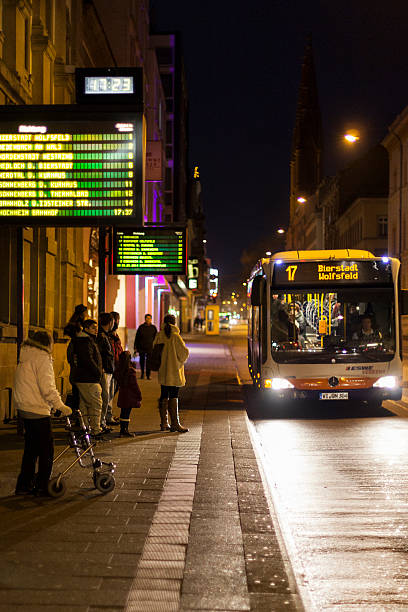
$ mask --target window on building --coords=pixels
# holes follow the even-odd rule
[[[159,65],[172,65],[173,63],[173,49],[170,47],[158,47],[156,48],[156,52],[157,60]]]
[[[25,43],[24,52],[24,60],[25,70],[30,73],[30,21],[27,17],[24,22],[24,45]]]
[[[382,237],[386,237],[388,234],[388,218],[386,215],[382,215],[377,217],[377,236]]]
[[[166,98],[172,98],[173,96],[173,75],[171,74],[162,74],[161,77],[163,89]]]
[[[165,171],[165,190],[167,191],[171,191],[172,189],[172,168],[166,168]]]
[[[166,143],[168,144],[172,144],[173,140],[173,122],[171,121],[166,121]]]

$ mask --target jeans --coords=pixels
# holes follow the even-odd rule
[[[17,482],[17,489],[29,490],[34,486],[40,490],[45,491],[52,471],[54,452],[54,445],[50,417],[30,419],[24,419],[25,435],[25,444],[20,473]],[[38,472],[35,476],[35,470],[38,458]]]
[[[113,374],[104,372],[101,382],[102,392],[102,407],[100,424],[102,428],[106,427],[106,423],[108,407],[109,403],[110,387],[111,381]]]
[[[109,388],[109,397],[107,410],[106,415],[106,421],[108,422],[113,420],[112,406],[114,397],[118,387],[117,381],[112,374],[111,377]]]
[[[181,388],[174,386],[169,386],[161,385],[161,392],[160,399],[165,399],[170,398],[168,399],[176,398],[178,397],[179,389]]]
[[[151,373],[150,367],[150,363],[151,351],[147,352],[139,352],[141,373],[143,377],[145,369],[145,365],[146,367],[146,373],[147,377],[150,377],[150,371]]]
[[[101,432],[101,425],[100,427],[102,404],[101,385],[98,383],[76,383],[80,397],[80,410],[84,418],[85,425],[89,424],[92,434],[97,434]]]

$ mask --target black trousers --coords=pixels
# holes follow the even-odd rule
[[[25,437],[25,444],[20,473],[17,482],[17,488],[29,489],[34,486],[41,490],[46,490],[49,479],[51,474],[54,454],[54,445],[50,417],[46,417],[35,419],[24,419]],[[35,470],[38,458],[38,472],[35,476]]]
[[[140,362],[141,374],[144,375],[145,368],[146,366],[146,373],[147,377],[149,377],[151,372],[150,365],[151,351],[147,352],[139,352]]]
[[[125,421],[125,422],[130,420],[130,415],[132,408],[130,407],[125,407],[127,408],[122,407],[121,409],[120,416],[120,421]]]
[[[176,398],[178,397],[179,389],[181,388],[174,386],[169,386],[161,385],[161,392],[160,399],[165,399],[170,398],[168,399]]]

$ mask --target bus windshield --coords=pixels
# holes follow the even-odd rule
[[[325,288],[307,290],[282,290],[278,294],[276,289],[271,289],[271,348],[273,360],[280,363],[382,362],[391,360],[395,353],[394,296],[393,287],[372,289],[353,287],[330,292]]]

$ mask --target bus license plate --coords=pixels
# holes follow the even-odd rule
[[[321,401],[322,400],[348,400],[348,392],[333,392],[331,393],[320,393],[319,397]]]

